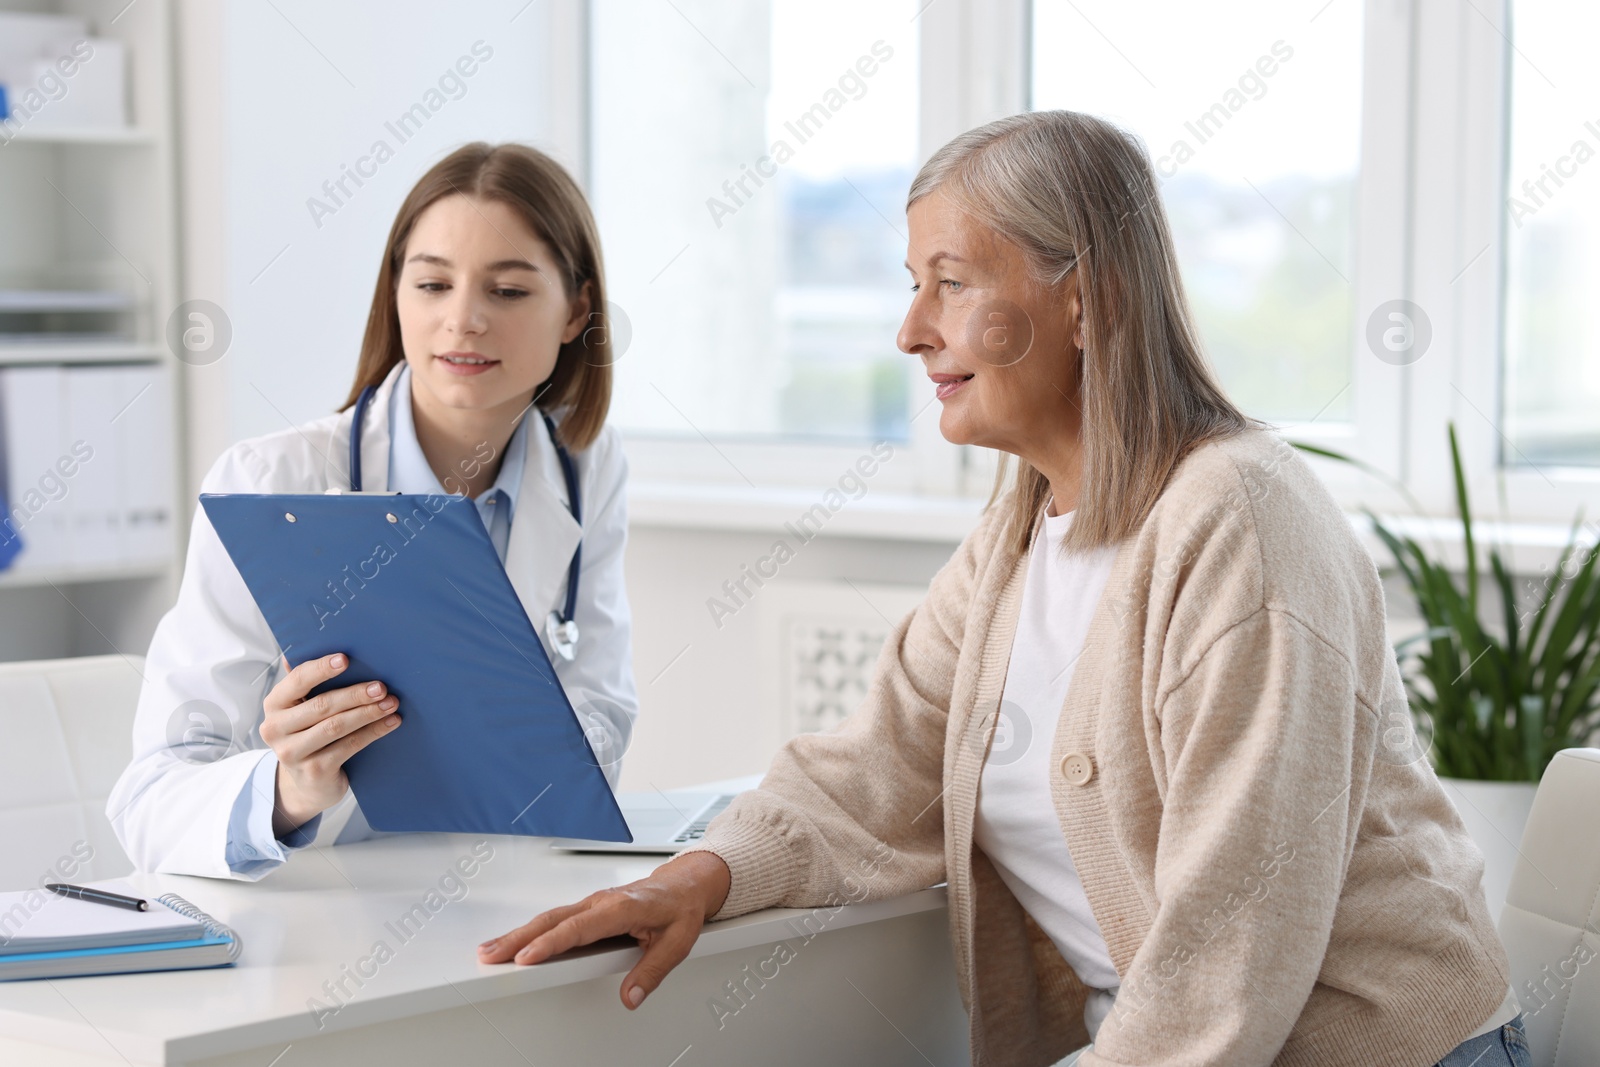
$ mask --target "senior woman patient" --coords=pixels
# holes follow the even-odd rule
[[[1080,1065],[1492,1066],[1529,1062],[1507,960],[1479,886],[1484,864],[1421,751],[1398,725],[1409,721],[1375,565],[1316,476],[1279,437],[1242,415],[1217,385],[1196,337],[1149,159],[1134,137],[1092,116],[1060,111],[1013,116],[965,133],[938,151],[915,178],[908,199],[910,303],[898,347],[921,361],[940,404],[943,436],[1015,456],[1015,473],[882,651],[867,700],[837,730],[797,737],[780,750],[759,789],[740,795],[697,844],[644,879],[544,913],[478,949],[481,961],[533,963],[609,935],[632,934],[645,949],[620,991],[635,1008],[687,954],[705,922],[764,908],[900,895],[947,880],[954,960],[969,1017],[973,1063],[1049,1064],[1088,1044]]]

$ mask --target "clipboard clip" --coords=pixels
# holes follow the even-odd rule
[[[546,634],[555,652],[568,662],[575,658],[575,646],[579,638],[579,628],[573,619],[562,620],[558,612],[552,610],[546,619]]]

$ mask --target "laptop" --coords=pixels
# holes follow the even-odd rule
[[[699,841],[711,821],[724,810],[739,793],[759,782],[760,775],[751,777],[749,786],[734,788],[734,782],[720,782],[711,787],[665,792],[617,793],[616,800],[633,838],[631,842],[606,841],[571,838],[554,838],[549,846],[552,850],[571,852],[674,854]]]

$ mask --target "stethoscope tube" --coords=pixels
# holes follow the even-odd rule
[[[581,536],[569,564],[564,612],[552,611],[547,621],[547,635],[556,651],[567,660],[572,660],[579,633],[575,619],[581,564],[582,541]],[[541,410],[540,414],[557,454],[567,491],[569,511],[582,530],[581,500],[575,462],[558,438],[555,424],[548,414]],[[362,492],[360,439],[366,411],[377,387],[368,384],[360,393],[353,407],[349,448],[350,487],[352,492]]]

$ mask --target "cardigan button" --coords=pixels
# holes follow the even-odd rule
[[[1093,763],[1090,757],[1084,753],[1074,752],[1064,756],[1061,762],[1062,775],[1068,783],[1077,786],[1081,786],[1087,783],[1093,775]]]

